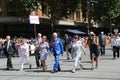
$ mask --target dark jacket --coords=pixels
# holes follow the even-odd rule
[[[106,36],[104,35],[100,35],[99,38],[99,42],[100,46],[102,46],[106,45]]]
[[[10,40],[9,46],[7,51],[7,47],[8,43],[6,40],[4,43],[4,50],[5,54],[13,54],[15,51],[15,45],[14,41]]]

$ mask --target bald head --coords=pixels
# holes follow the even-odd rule
[[[102,31],[101,34],[102,35],[105,33]]]
[[[56,32],[53,33],[53,38],[56,39],[57,37],[58,36]]]
[[[6,40],[9,41],[11,37],[10,36],[6,36]]]

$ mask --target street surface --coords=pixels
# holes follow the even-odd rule
[[[71,69],[72,69],[74,63],[73,60],[66,60],[66,54],[60,59],[61,67],[62,71],[57,73],[51,73],[52,68],[54,63],[54,58],[53,56],[51,57],[48,55],[47,63],[48,67],[47,71],[43,72],[42,69],[36,69],[35,61],[35,57],[33,56],[30,57],[32,65],[32,70],[31,68],[30,70],[28,65],[23,66],[26,68],[22,71],[19,71],[20,65],[20,61],[18,57],[15,58],[14,56],[12,59],[14,69],[10,70],[11,71],[5,70],[6,66],[6,58],[2,59],[0,59],[0,80],[120,80],[120,58],[115,60],[112,60],[112,51],[110,46],[109,44],[106,48],[106,55],[104,56],[100,56],[99,59],[99,64],[98,69],[90,70],[91,67],[89,55],[89,51],[87,48],[86,51],[87,55],[82,54],[82,63],[85,69],[83,70],[79,70],[79,66],[75,73],[71,73]]]

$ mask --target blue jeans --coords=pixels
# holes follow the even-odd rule
[[[59,70],[60,69],[60,65],[59,61],[60,59],[60,55],[54,55],[55,59],[55,64],[54,62],[53,70]]]
[[[0,57],[3,57],[4,55],[4,51],[2,50],[0,50]]]

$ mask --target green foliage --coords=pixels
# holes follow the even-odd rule
[[[7,1],[8,7],[9,15],[20,16],[28,16],[31,11],[34,10],[35,10],[35,9],[37,5],[37,1],[41,2],[43,8],[44,7],[47,5],[45,4],[49,5],[50,9],[49,13],[51,14],[51,18],[58,18],[65,17],[69,17],[71,14],[72,13],[78,10],[80,6],[80,0],[75,0],[77,1],[73,0],[9,0]],[[59,13],[59,17],[58,15]]]
[[[97,2],[98,3],[94,4],[94,12],[93,12],[95,20],[99,20],[105,22],[107,22],[113,19],[119,15],[120,15],[120,0],[96,0]]]
[[[51,0],[53,1],[49,0],[39,0],[42,4],[43,6],[45,3],[49,5],[50,8],[51,18],[57,18],[66,17],[66,18],[70,16],[71,14],[72,13],[78,10],[79,8],[80,0],[75,0],[77,1],[73,0]],[[59,17],[58,15],[59,13]]]
[[[35,9],[36,5],[36,0],[7,0],[7,3],[8,15],[16,16],[20,16],[24,17],[29,15],[31,11]]]

